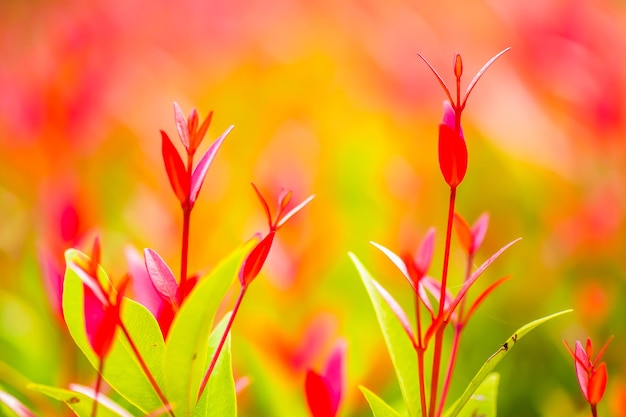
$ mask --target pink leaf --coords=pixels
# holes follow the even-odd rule
[[[401,272],[410,284],[414,291],[417,291],[415,284],[410,276],[408,269],[403,259],[392,251],[384,246],[370,240],[370,244],[371,244],[385,254],[392,262]]]
[[[189,127],[187,121],[183,112],[179,106],[176,102],[173,103],[175,115],[175,121],[178,134],[186,150],[189,150],[190,146],[189,135]]]
[[[77,392],[83,394],[95,401],[101,404],[108,409],[114,411],[118,415],[122,417],[132,417],[132,414],[131,414],[123,408],[108,397],[100,392],[96,392],[93,388],[77,384],[69,384],[69,390]]]
[[[222,144],[224,140],[234,126],[230,126],[210,147],[204,155],[194,170],[191,181],[190,203],[193,207],[199,193],[209,168]]]
[[[489,220],[489,216],[487,213],[483,213],[476,221],[472,227],[472,253],[474,253],[479,249],[483,242],[488,228]]]
[[[589,382],[589,371],[591,367],[587,354],[583,348],[581,343],[577,341],[575,347],[575,366],[578,382],[585,399],[589,400],[588,390]]]
[[[22,403],[16,398],[9,394],[1,390],[0,391],[0,402],[4,403],[7,407],[19,417],[38,417],[31,411]]]
[[[288,220],[294,215],[307,205],[308,203],[314,199],[315,195],[312,195],[299,204],[292,209],[279,220],[276,225],[276,229],[278,229],[282,227],[286,222]]]
[[[488,61],[474,77],[468,86],[466,90],[465,97],[463,101],[462,108],[464,108],[467,100],[471,92],[480,78],[481,78],[484,73],[499,57],[512,48],[508,47],[497,54]]]
[[[424,238],[416,255],[416,265],[421,276],[425,275],[430,267],[433,255],[434,250],[434,246],[435,228],[430,228]]]
[[[344,387],[346,380],[345,358],[346,354],[347,344],[346,340],[340,339],[336,343],[328,360],[324,371],[324,375],[327,379],[330,390],[332,411],[336,414],[338,410],[343,394]]]
[[[168,265],[165,262],[153,249],[145,249],[144,252],[145,264],[150,278],[154,287],[162,298],[171,305],[177,306],[179,294],[178,285],[175,277]]]
[[[132,280],[134,299],[144,306],[152,313],[155,318],[157,317],[163,301],[161,297],[154,286],[146,268],[145,261],[137,250],[131,246],[125,247],[125,254],[126,260]]]
[[[442,87],[448,98],[450,102],[453,102],[452,95],[451,97],[450,91],[447,86],[443,79],[431,64],[418,52],[417,54],[426,64],[430,69],[435,76]]]
[[[399,321],[401,324],[405,332],[411,341],[415,349],[417,349],[416,339],[414,334],[410,323],[406,314],[402,308],[394,298],[387,291],[387,290],[374,280],[372,280],[375,287]]]

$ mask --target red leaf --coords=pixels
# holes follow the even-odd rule
[[[194,170],[191,181],[190,205],[193,206],[199,193],[209,168],[224,140],[234,126],[230,126],[211,146],[204,155]]]
[[[194,130],[190,131],[194,133],[190,146],[190,152],[194,152],[203,140],[210,125],[213,116],[213,112],[211,111],[198,130]]]
[[[175,101],[172,106],[174,106],[175,120],[176,125],[178,134],[185,148],[185,149],[189,150],[190,146],[189,135],[189,127],[187,121],[183,112],[179,106]]]
[[[589,381],[588,391],[588,395],[587,400],[591,405],[595,405],[599,403],[603,396],[606,388],[608,376],[606,367],[606,363],[601,363],[597,370],[593,372]]]
[[[168,265],[165,262],[153,249],[145,249],[144,254],[146,269],[154,287],[162,298],[169,304],[176,307],[178,305],[179,295],[178,285],[175,277]]]
[[[186,170],[183,162],[178,152],[165,132],[161,131],[162,139],[162,154],[167,174],[172,188],[175,194],[183,206],[187,204],[189,192],[189,176]]]
[[[270,231],[270,233],[263,238],[252,250],[244,261],[239,273],[239,280],[244,287],[250,284],[259,274],[266,260],[271,248],[275,234],[275,231]]]
[[[96,355],[101,359],[106,357],[112,345],[119,318],[119,307],[108,304],[102,304],[89,287],[84,287],[84,308],[86,332],[88,337],[89,342]]]
[[[450,187],[454,188],[460,184],[466,174],[468,159],[467,148],[464,140],[454,129],[443,123],[439,125],[439,158],[440,168],[446,182]]]
[[[309,370],[306,375],[305,382],[305,387],[307,402],[310,410],[313,417],[335,417],[335,411],[333,410],[332,397],[328,383],[326,378],[318,374],[311,370]]]
[[[405,332],[411,341],[415,349],[417,349],[417,342],[413,331],[410,323],[406,314],[402,308],[394,298],[388,293],[384,287],[374,280],[372,280],[375,287],[390,308],[401,324]]]
[[[189,115],[187,122],[187,126],[190,137],[190,149],[188,150],[191,154],[191,149],[193,148],[195,149],[193,145],[194,141],[195,134],[197,130],[198,126],[198,114],[196,108],[192,109]]]

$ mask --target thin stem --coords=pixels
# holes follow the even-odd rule
[[[161,402],[168,409],[170,417],[175,417],[172,410],[169,407],[169,402],[155,379],[138,349],[131,337],[129,332],[124,323],[120,322],[120,326],[128,342],[144,373],[148,379],[153,388],[157,394]]]
[[[244,296],[247,289],[247,285],[242,286],[238,297],[235,304],[231,315],[214,354],[208,369],[204,376],[198,392],[197,401],[199,400],[208,382],[216,363],[231,328]]]
[[[592,414],[593,417],[597,417],[598,416],[597,411],[597,405],[593,404],[591,404],[591,408]]]
[[[187,275],[188,265],[189,243],[190,220],[191,214],[191,208],[183,208],[183,221],[182,234],[181,257],[180,289],[179,297],[179,305],[181,305],[185,298],[187,294]]]
[[[421,324],[420,303],[419,292],[415,290],[415,302],[416,324],[417,350],[416,348],[418,367],[418,372],[420,392],[421,412],[422,416],[426,415],[426,403],[424,363],[424,358],[425,350],[423,345]]]
[[[458,313],[458,322],[455,328],[454,338],[445,380],[440,399],[439,404],[438,416],[440,416],[443,410],[451,382],[457,359],[460,342],[461,334],[465,324],[464,321],[464,308],[466,300],[465,296],[461,301]],[[468,258],[465,277],[465,281],[470,278],[473,261],[473,255],[469,255]]]
[[[182,304],[187,295],[188,289],[187,290],[188,267],[189,244],[190,224],[191,213],[194,202],[190,201],[190,190],[188,190],[187,203],[183,207],[183,220],[182,233],[181,256],[180,290],[179,299],[179,304]],[[191,188],[193,172],[193,162],[194,152],[187,152],[187,170],[188,182]]]
[[[451,187],[450,192],[448,216],[447,222],[446,237],[441,285],[441,292],[439,302],[439,307],[437,319],[443,318],[444,313],[445,299],[450,252],[452,229],[454,212],[454,208],[456,197],[456,187]],[[439,377],[441,362],[444,330],[449,321],[444,320],[437,330],[435,336],[435,342],[433,360],[429,417],[436,417],[436,408]]]
[[[463,328],[463,324],[458,324],[455,328],[454,339],[447,370],[445,379],[441,394],[437,416],[441,416],[445,403],[451,382],[453,373],[455,366],[460,343],[460,339]]]
[[[100,358],[99,366],[97,370],[98,374],[95,387],[94,389],[95,391],[93,401],[92,409],[91,413],[91,417],[96,417],[97,413],[98,401],[98,397],[100,390],[101,386],[102,376],[104,365],[104,358]]]

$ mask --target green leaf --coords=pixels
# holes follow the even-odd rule
[[[224,296],[236,276],[245,255],[249,253],[252,247],[257,242],[253,240],[242,246],[221,263],[206,277],[201,278],[196,286],[186,299],[171,325],[166,344],[165,352],[164,371],[166,383],[166,393],[168,400],[172,403],[177,416],[192,416],[195,408],[199,386],[206,370],[205,366],[212,324],[217,310]]]
[[[218,358],[208,383],[198,403],[193,417],[236,417],[237,413],[237,403],[235,382],[232,370],[231,345],[231,338],[229,333]],[[221,321],[212,332],[209,341],[209,347],[207,357],[207,367],[216,351],[217,347],[232,313],[228,313]]]
[[[93,399],[87,395],[79,392],[37,384],[30,384],[29,388],[36,391],[63,402],[79,417],[90,417],[91,415],[93,404]],[[120,408],[119,408],[121,412],[116,412],[99,401],[97,413],[98,417],[110,417],[131,416],[131,414]]]
[[[376,288],[376,282],[354,254],[350,253],[349,255],[354,263],[368,292],[376,313],[398,380],[403,398],[408,410],[410,417],[416,417],[420,415],[419,404],[419,385],[416,353],[400,322],[380,293]]]
[[[491,372],[504,357],[514,346],[517,342],[532,330],[544,323],[552,319],[572,311],[571,308],[533,321],[521,327],[510,337],[506,341],[483,365],[474,377],[460,398],[455,403],[452,409],[444,414],[445,417],[454,417],[458,416],[460,412],[468,401]]]
[[[359,388],[364,395],[369,404],[372,411],[374,417],[402,417],[395,410],[375,394],[371,391],[363,386],[359,386]]]
[[[163,406],[159,398],[142,369],[131,347],[122,331],[118,328],[112,348],[105,360],[103,376],[104,380],[122,396],[142,411],[148,413]],[[125,297],[122,303],[121,318],[139,351],[158,384],[163,387],[162,361],[165,346],[161,332],[157,322],[149,311],[142,305]],[[83,283],[71,268],[66,268],[63,295],[63,310],[68,329],[74,341],[91,363],[94,369],[98,369],[99,360],[89,344],[86,333],[85,326],[83,294]],[[73,249],[66,251],[66,263],[74,262],[79,258],[86,256],[80,252]],[[103,282],[108,282],[105,271],[100,269],[98,278]]]
[[[500,376],[498,373],[494,372],[488,375],[470,398],[460,413],[458,417],[476,417],[480,416],[489,417],[496,417],[497,413],[497,399],[498,387]]]

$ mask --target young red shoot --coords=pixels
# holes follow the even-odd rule
[[[606,364],[600,361],[606,349],[614,336],[611,336],[593,359],[593,351],[591,339],[587,339],[585,349],[579,341],[576,342],[574,352],[570,347],[565,340],[563,342],[575,361],[575,366],[578,382],[584,397],[591,407],[592,415],[597,417],[597,406],[604,394],[606,388],[608,376]]]
[[[444,112],[442,120],[439,126],[439,138],[438,149],[440,169],[445,181],[450,188],[450,194],[442,273],[439,297],[439,310],[433,323],[437,328],[435,334],[435,341],[431,382],[430,399],[428,410],[422,409],[423,414],[433,417],[441,415],[442,411],[442,406],[437,407],[437,402],[444,330],[460,300],[464,297],[469,286],[465,285],[457,298],[456,304],[452,305],[447,309],[444,301],[446,296],[452,228],[457,187],[461,184],[466,174],[468,162],[468,154],[461,123],[461,117],[469,96],[477,82],[496,59],[508,50],[507,48],[496,55],[487,62],[476,75],[467,87],[464,97],[461,97],[461,79],[463,72],[463,63],[460,54],[455,54],[453,64],[453,72],[455,77],[456,93],[454,97],[441,76],[421,54],[417,54],[426,64],[433,73],[446,94],[447,99],[444,103]]]
[[[314,194],[310,196],[302,202],[290,210],[286,212],[288,206],[293,192],[283,190],[278,198],[277,210],[275,216],[272,218],[269,206],[266,200],[256,186],[252,184],[253,188],[261,203],[268,221],[269,231],[254,247],[245,259],[238,275],[241,285],[240,292],[236,301],[231,315],[228,321],[224,332],[201,383],[197,397],[200,398],[207,384],[236,316],[242,302],[245,294],[249,286],[259,274],[269,254],[276,233],[285,223],[289,219],[307,205],[314,198]]]
[[[194,156],[199,146],[202,142],[207,132],[212,119],[212,111],[199,127],[197,110],[193,109],[187,119],[178,104],[174,101],[174,115],[178,135],[187,153],[186,165],[166,133],[161,130],[162,142],[162,153],[166,170],[171,186],[181,205],[183,212],[182,241],[181,250],[181,267],[178,303],[182,303],[190,290],[187,274],[191,212],[194,206],[210,166],[223,142],[234,126],[231,126],[214,141],[195,168],[193,162]]]
[[[334,417],[337,415],[342,398],[346,379],[345,361],[346,351],[346,341],[340,340],[335,346],[328,360],[322,373],[318,373],[311,369],[307,370],[305,381],[305,392],[309,409],[312,417]]]

